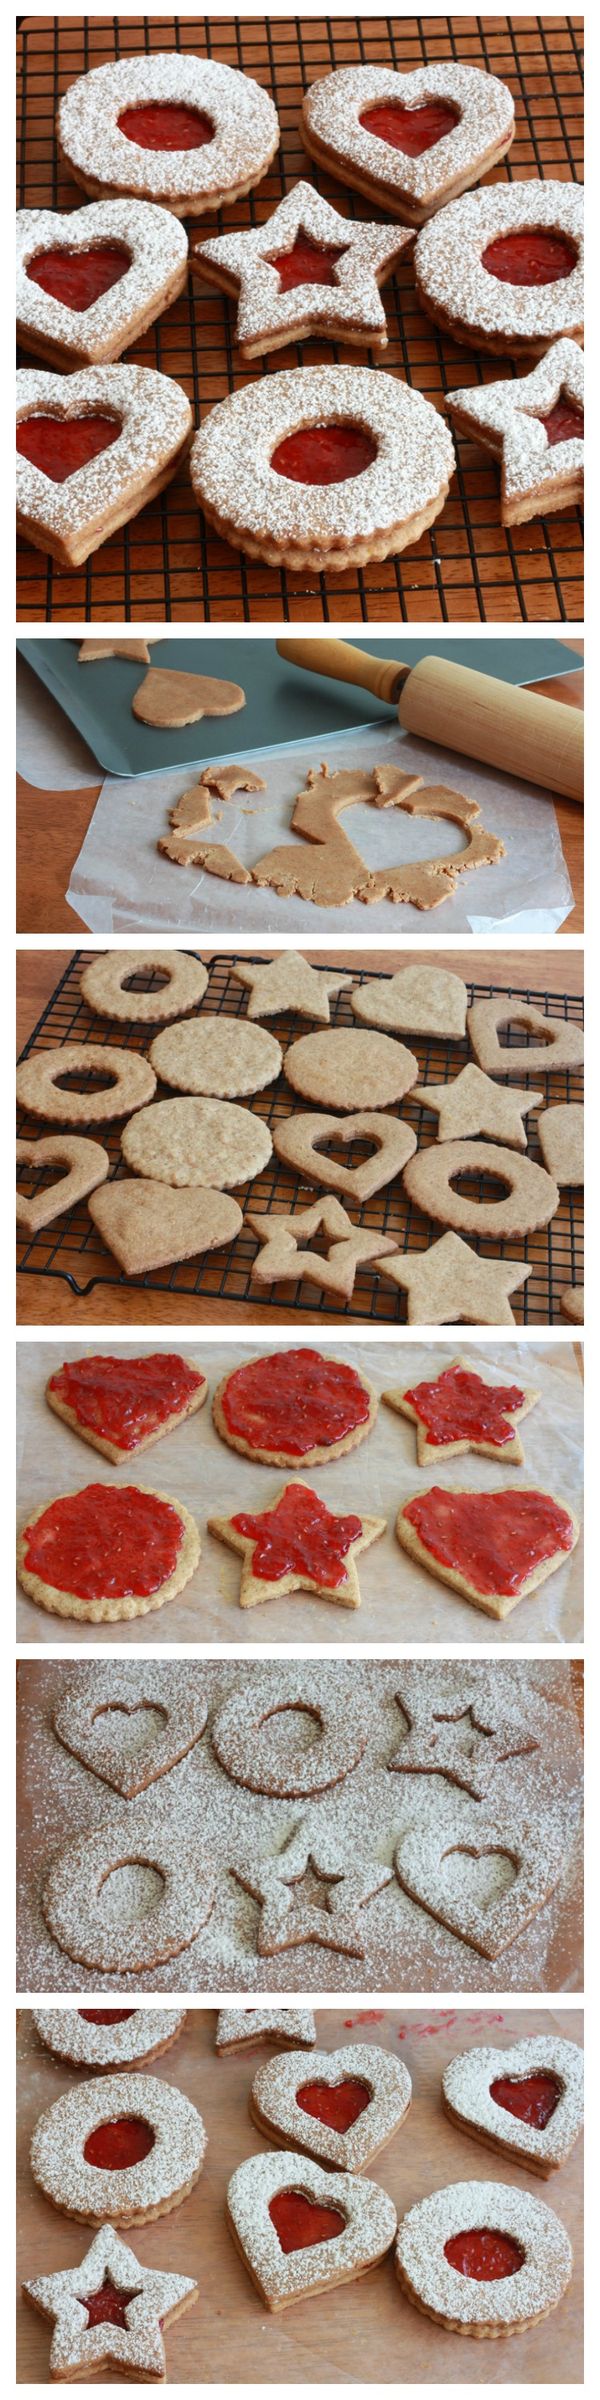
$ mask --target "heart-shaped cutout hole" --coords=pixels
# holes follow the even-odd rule
[[[292,2189],[274,2195],[269,2205],[269,2214],[282,2249],[286,2255],[296,2250],[308,2248],[339,2237],[345,2229],[346,2220],[338,2208],[313,2201],[307,2194]]]
[[[114,416],[85,414],[82,418],[56,416],[38,413],[23,418],[17,426],[16,450],[57,485],[64,483],[120,438],[122,424]]]
[[[440,858],[460,857],[468,849],[471,837],[465,827],[447,817],[436,817],[434,810],[419,814],[399,805],[380,808],[363,799],[346,812],[345,829],[365,866],[372,871],[437,863]]]
[[[439,1864],[445,1899],[449,1902],[455,1897],[484,1912],[493,1907],[505,1896],[515,1882],[519,1869],[519,1863],[505,1850],[491,1847],[478,1851],[466,1845],[457,1844],[443,1854]]]
[[[414,108],[409,108],[396,101],[383,100],[368,107],[359,118],[360,125],[377,138],[410,158],[417,158],[436,145],[460,123],[460,111],[447,100],[433,98]]]
[[[83,313],[125,276],[131,265],[131,255],[123,243],[96,245],[86,251],[59,246],[39,254],[27,262],[26,276],[47,294],[75,313]]]
[[[342,2134],[347,2132],[370,2104],[372,2095],[368,2086],[361,2079],[348,2077],[334,2086],[320,2081],[308,2082],[296,2091],[297,2105],[309,2116]]]
[[[118,1737],[118,1748],[128,1756],[134,1756],[152,1747],[165,1731],[168,1723],[168,1713],[165,1707],[144,1700],[133,1704],[115,1702],[94,1712],[93,1723],[99,1722]]]
[[[115,2120],[110,2120],[92,2129],[84,2144],[83,2155],[86,2162],[99,2169],[110,2172],[123,2171],[139,2163],[151,2153],[155,2143],[154,2132],[147,2122],[134,2116],[125,2116]]]
[[[497,2077],[490,2086],[490,2095],[497,2105],[521,2121],[543,2131],[553,2115],[560,2099],[563,2088],[558,2077],[551,2073],[540,2071],[521,2078]]]

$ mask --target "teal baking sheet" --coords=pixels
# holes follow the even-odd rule
[[[198,764],[232,754],[232,740],[245,760],[253,748],[328,735],[389,717],[390,709],[359,688],[296,670],[278,656],[274,640],[258,638],[188,638],[173,635],[157,640],[151,651],[151,664],[215,676],[239,683],[246,692],[246,706],[236,717],[208,717],[186,728],[160,730],[144,726],[132,715],[131,698],[148,669],[124,658],[78,665],[79,638],[19,640],[18,649],[84,738],[104,773],[128,777]],[[370,654],[413,663],[436,652],[516,685],[575,671],[583,662],[557,641],[538,639],[449,640],[413,639],[399,627],[397,637],[357,644]]]

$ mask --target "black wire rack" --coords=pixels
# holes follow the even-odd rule
[[[18,1271],[65,1279],[73,1292],[84,1297],[98,1285],[176,1293],[189,1299],[192,1319],[197,1299],[250,1303],[256,1293],[250,1272],[259,1244],[245,1225],[230,1250],[141,1276],[124,1277],[103,1245],[84,1201],[30,1239],[18,1234]],[[580,1190],[564,1190],[551,1224],[515,1243],[472,1242],[484,1258],[509,1257],[531,1266],[529,1279],[511,1301],[516,1318],[527,1324],[561,1323],[560,1294],[571,1283],[583,1283],[583,1196]],[[116,1026],[93,1015],[80,992],[80,971],[98,953],[80,950],[73,955],[21,1055],[74,1042],[115,1043],[146,1052],[153,1034],[148,1028]],[[294,1286],[280,1284],[260,1294],[261,1307],[290,1308],[315,1316],[400,1323],[406,1316],[406,1298],[380,1282],[374,1269],[359,1272],[348,1309],[306,1279]],[[349,1212],[358,1224],[393,1235],[398,1250],[424,1251],[443,1232],[411,1204],[398,1177],[359,1210],[350,1202]],[[320,1195],[288,1170],[274,1153],[267,1168],[235,1197],[252,1211],[304,1209]],[[216,954],[211,960],[207,990],[195,1016],[217,1013],[245,1018],[248,995],[232,974],[229,954]],[[469,1044],[410,1036],[410,1045],[419,1060],[420,1082],[449,1081],[468,1060]],[[501,995],[514,1003],[533,1003],[551,1017],[583,1023],[583,999],[517,984]],[[271,1129],[294,1112],[294,1097],[283,1074],[249,1104]],[[124,1174],[119,1127],[90,1124],[76,1130],[100,1140],[111,1156],[111,1176]],[[414,1125],[421,1148],[435,1138],[434,1118],[408,1094],[401,1115]],[[572,1071],[552,1074],[551,1101],[582,1099],[582,1075]],[[275,1024],[283,1052],[306,1029],[306,1020],[291,1014]],[[356,1026],[346,990],[331,1001],[331,1022],[337,1026]],[[30,1113],[20,1111],[17,1135],[34,1142],[46,1128]],[[33,1169],[19,1179],[28,1198],[55,1175]],[[475,1198],[497,1197],[497,1186],[483,1174],[469,1188]],[[370,1145],[356,1143],[343,1147],[344,1163],[357,1165]],[[493,983],[471,982],[468,1000],[494,997]],[[144,969],[134,980],[138,989],[158,988],[160,977]],[[541,1159],[532,1116],[529,1120],[528,1155]],[[367,968],[353,972],[353,986],[379,979]],[[523,1043],[522,1030],[508,1027],[508,1046]],[[520,1083],[539,1085],[539,1077],[520,1077]],[[166,1089],[158,1085],[156,1098],[167,1097]],[[85,1090],[85,1075],[73,1079]]]
[[[498,465],[459,437],[457,474],[442,516],[420,541],[395,558],[332,577],[297,575],[252,563],[213,536],[196,508],[185,467],[156,503],[110,540],[77,572],[63,572],[25,544],[19,549],[18,616],[33,621],[297,622],[306,620],[422,623],[580,621],[583,616],[583,532],[580,512],[572,510],[510,530],[500,526]],[[252,75],[271,91],[281,122],[282,146],[265,181],[234,209],[208,220],[210,232],[262,223],[298,177],[311,178],[341,212],[366,217],[373,207],[316,170],[299,141],[298,122],[303,91],[316,79],[345,64],[384,62],[404,71],[435,60],[455,59],[496,73],[509,85],[516,103],[516,139],[493,179],[582,179],[582,18],[450,16],[319,20],[148,17],[24,18],[19,40],[18,205],[69,209],[83,202],[58,156],[54,133],[57,99],[79,75],[110,57],[174,48],[217,58]],[[355,361],[357,352],[330,345],[291,346],[253,370],[242,367],[233,336],[235,312],[218,294],[203,295],[191,281],[187,292],[127,355],[174,377],[186,389],[198,424],[215,403],[256,374],[323,360]],[[410,256],[384,291],[390,342],[381,360],[363,351],[371,366],[398,374],[442,410],[447,390],[497,378],[499,364],[443,337],[417,307]],[[501,373],[520,372],[506,358]]]

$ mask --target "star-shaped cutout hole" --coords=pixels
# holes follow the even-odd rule
[[[538,1749],[539,1743],[529,1733],[516,1711],[489,1712],[485,1703],[468,1702],[453,1709],[428,1710],[426,1704],[417,1708],[401,1686],[395,1697],[408,1729],[405,1740],[388,1762],[390,1770],[408,1774],[440,1774],[479,1802],[485,1798],[500,1765],[512,1758],[529,1755]]]
[[[267,258],[267,262],[278,275],[280,291],[287,292],[308,284],[317,284],[332,287],[337,284],[336,266],[346,254],[345,246],[328,248],[323,244],[319,244],[301,225],[290,248]]]
[[[347,1301],[352,1297],[357,1272],[386,1254],[395,1252],[396,1243],[393,1237],[355,1226],[342,1205],[333,1196],[307,1210],[287,1213],[250,1213],[245,1221],[258,1238],[261,1248],[252,1266],[252,1280],[260,1287],[283,1281],[298,1281],[305,1276],[318,1286]]]
[[[236,1880],[258,1902],[261,1912],[258,1933],[258,1955],[270,1956],[284,1950],[315,1943],[357,1959],[365,1957],[365,1943],[359,1922],[360,1912],[391,1880],[391,1869],[379,1863],[369,1866],[347,1860],[335,1844],[300,1824],[278,1858],[232,1868]]]
[[[545,415],[536,411],[531,412],[544,429],[549,446],[554,447],[557,443],[574,439],[584,440],[584,411],[570,396],[567,390],[562,388],[557,400]]]
[[[361,1606],[355,1558],[387,1530],[384,1518],[332,1512],[309,1485],[298,1480],[284,1485],[269,1505],[259,1512],[243,1511],[229,1517],[209,1517],[208,1529],[227,1546],[239,1552],[243,1561],[239,1598],[241,1607],[249,1607],[269,1598],[277,1598],[297,1590],[308,1591],[352,1609]]]
[[[380,1265],[378,1271],[384,1279],[407,1291],[407,1322],[418,1324],[515,1324],[508,1297],[526,1281],[533,1269],[513,1261],[479,1257],[458,1235],[448,1232],[422,1252],[400,1254]]]
[[[102,2283],[95,2292],[85,2295],[77,2294],[87,2314],[88,2327],[105,2324],[127,2329],[127,2311],[130,2303],[141,2296],[139,2285],[136,2289],[118,2289],[107,2271]]]
[[[190,266],[202,281],[238,297],[237,337],[244,359],[259,356],[295,337],[305,340],[314,334],[383,349],[387,343],[386,318],[379,287],[392,273],[401,255],[414,238],[414,229],[345,218],[306,181],[300,181],[284,198],[263,226],[200,241],[191,251]]]

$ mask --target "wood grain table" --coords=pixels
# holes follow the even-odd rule
[[[367,2040],[403,2058],[413,2082],[410,2118],[373,2164],[372,2177],[390,2194],[400,2217],[419,2199],[450,2182],[475,2178],[511,2185],[552,2207],[568,2231],[574,2254],[573,2278],[557,2312],[529,2332],[487,2345],[484,2367],[479,2343],[458,2338],[420,2316],[400,2291],[392,2254],[363,2279],[273,2314],[264,2307],[226,2229],[225,2200],[228,2179],[242,2159],[269,2149],[249,2118],[248,2097],[257,2066],[269,2056],[268,2051],[214,2058],[214,2011],[191,2011],[178,2041],[152,2069],[164,2083],[178,2085],[200,2110],[208,2133],[207,2163],[186,2203],[163,2219],[123,2235],[143,2265],[193,2276],[199,2283],[199,2301],[166,2335],[167,2381],[228,2384],[479,2384],[483,2373],[492,2383],[570,2385],[582,2379],[583,2257],[582,2143],[549,2182],[471,2140],[446,2119],[439,2097],[445,2064],[460,2050],[483,2044],[504,2047],[527,2034],[550,2033],[583,2044],[583,2014],[577,2009],[357,2010],[351,2005],[318,2009],[317,2041],[323,2051]],[[75,2074],[42,2049],[27,2010],[18,2017],[18,2093],[17,2260],[19,2280],[77,2265],[89,2249],[93,2231],[60,2215],[33,2184],[29,2164],[29,2142],[39,2115],[75,2084]],[[47,2381],[51,2329],[18,2295],[17,2381],[38,2385]]]
[[[84,790],[63,792],[36,790],[18,776],[17,781],[17,932],[24,934],[87,931],[81,919],[65,901],[71,875],[98,800],[101,782]],[[555,803],[563,848],[574,895],[574,905],[560,932],[579,933],[584,929],[584,824],[582,808],[576,803],[557,799]],[[531,686],[534,691],[583,709],[584,671],[578,670]],[[583,641],[572,640],[561,645],[568,651],[583,655]]]

